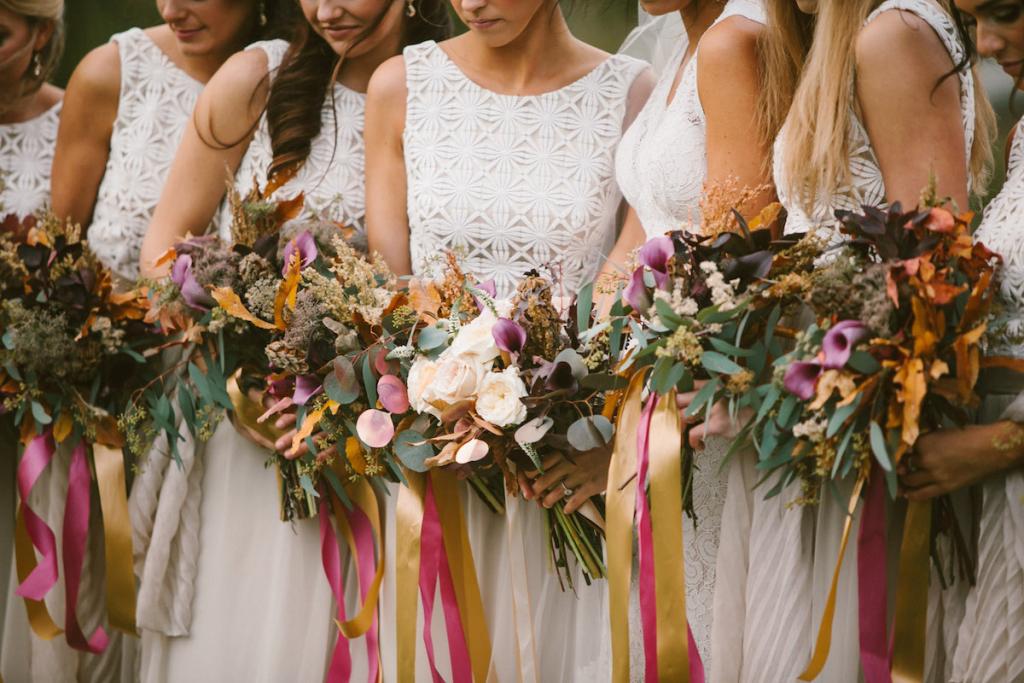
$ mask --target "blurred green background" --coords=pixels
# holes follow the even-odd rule
[[[66,4],[67,42],[66,55],[54,81],[63,86],[78,61],[91,49],[106,42],[110,35],[134,26],[150,26],[161,22],[154,0],[68,0]],[[635,3],[628,0],[577,0],[568,13],[573,29],[580,38],[613,52],[635,23]]]

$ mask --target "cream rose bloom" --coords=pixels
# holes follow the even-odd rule
[[[437,416],[447,407],[466,400],[474,400],[491,363],[483,364],[476,356],[470,355],[462,356],[450,353],[450,349],[439,357],[436,363],[436,370],[430,382],[425,385],[421,396],[423,401],[431,405],[434,411],[426,411]]]
[[[487,307],[478,316],[460,329],[445,354],[451,353],[456,356],[474,356],[481,362],[489,362],[500,356],[500,351],[493,337],[493,328],[499,320]]]
[[[476,409],[481,418],[499,427],[507,427],[521,424],[527,418],[527,408],[521,399],[529,395],[516,367],[510,367],[501,372],[490,372],[484,377],[478,392]]]
[[[434,381],[437,373],[437,362],[421,356],[415,360],[410,369],[407,384],[407,388],[410,405],[415,412],[422,414],[429,414],[439,417],[440,412],[427,401],[427,391]]]

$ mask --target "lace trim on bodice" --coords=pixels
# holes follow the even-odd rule
[[[58,103],[32,120],[10,124],[0,125],[0,219],[9,213],[25,218],[49,206],[51,171],[62,103]]]
[[[273,198],[289,198],[303,192],[305,200],[303,216],[337,222],[355,230],[354,244],[365,247],[365,149],[363,137],[365,106],[365,95],[336,83],[333,103],[326,97],[322,109],[322,128],[311,144],[309,155],[295,176],[273,194]],[[267,120],[264,114],[236,174],[235,187],[243,197],[251,190],[255,181],[264,187],[273,156]],[[256,42],[247,49],[260,49],[267,55],[269,72],[273,78],[290,44],[282,40]],[[223,239],[230,240],[230,205],[226,203],[220,223],[220,234]]]
[[[621,197],[614,176],[614,153],[621,138],[630,87],[647,65],[623,54],[610,57],[583,78],[559,90],[535,96],[508,96],[489,91],[470,80],[434,41],[405,48],[408,95],[404,140],[412,264],[416,274],[433,274],[445,252],[454,251],[467,271],[484,280],[495,280],[499,296],[509,296],[525,271],[539,268],[560,280],[564,291],[570,292],[596,273],[613,243],[617,210]]]
[[[976,234],[977,239],[1002,256],[1003,265],[1000,271],[1000,293],[997,312],[989,328],[988,337],[989,353],[1024,357],[1024,237],[1024,146],[1024,120],[1017,123],[1008,164],[1006,180],[1000,191],[987,206]]]
[[[617,178],[626,199],[635,210],[648,236],[654,236],[685,227],[698,232],[701,220],[701,203],[707,171],[706,120],[699,96],[697,78],[699,44],[684,68],[672,102],[667,100],[685,55],[687,44],[682,40],[675,54],[662,74],[648,102],[624,136],[617,155]],[[712,26],[734,16],[740,16],[762,24],[766,21],[761,3],[754,0],[730,0]]]
[[[117,116],[114,123],[105,173],[98,191],[92,223],[88,230],[89,243],[101,261],[122,277],[131,280],[138,276],[141,245],[158,202],[181,138],[203,86],[174,64],[143,30],[137,28],[112,36],[111,41],[117,44],[121,67],[121,83]]]
[[[886,191],[880,166],[854,101],[851,105],[850,132],[849,183],[841,187],[829,198],[819,198],[810,214],[795,200],[795,194],[784,176],[783,168],[785,127],[776,141],[774,157],[775,180],[779,199],[789,212],[786,233],[806,232],[821,228],[829,231],[832,245],[843,240],[836,227],[835,210],[859,211],[862,205],[880,206],[886,203]],[[865,21],[865,26],[882,13],[891,10],[904,10],[914,13],[929,24],[942,41],[954,63],[959,64],[967,55],[952,19],[947,12],[931,0],[887,0],[874,10]],[[963,124],[966,159],[970,159],[975,131],[974,75],[969,68],[958,73],[960,89],[960,105]]]

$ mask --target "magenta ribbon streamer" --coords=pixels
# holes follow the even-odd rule
[[[338,607],[338,623],[347,621],[341,563],[337,539],[330,522],[330,509],[326,501],[326,496],[321,494],[318,513],[320,524],[321,550],[323,568]],[[347,640],[339,629],[335,646],[326,678],[326,683],[345,683],[351,679],[352,669],[352,662]]]
[[[86,638],[78,622],[77,607],[81,576],[89,527],[91,487],[91,477],[87,461],[85,443],[80,440],[73,450],[69,470],[62,545],[64,560],[66,604],[66,620],[65,633],[68,644],[74,649],[96,653],[104,652],[108,644],[108,637],[101,625],[97,627],[91,638]]]
[[[447,556],[444,546],[442,530],[431,484],[428,480],[424,498],[424,510],[421,534],[420,569],[420,593],[424,608],[424,620],[423,639],[434,683],[445,683],[437,669],[432,636],[432,621],[436,587],[440,581],[441,596],[447,632],[453,678],[453,683],[472,683],[472,672],[465,634],[459,611]]]
[[[355,542],[358,554],[357,561],[357,568],[361,599],[364,603],[376,575],[374,537],[370,520],[362,510],[354,506],[345,511]],[[378,622],[376,612],[372,620],[371,625],[365,636],[369,667],[368,676],[369,683],[373,683],[377,680],[379,664],[378,649]]]
[[[29,507],[29,495],[42,473],[50,463],[55,453],[55,447],[49,429],[44,434],[36,437],[28,444],[18,466],[17,477],[21,509],[27,532],[35,549],[40,553],[41,557],[37,565],[15,592],[20,597],[41,601],[58,581],[58,560],[55,535],[50,527]]]
[[[652,417],[658,401],[658,396],[652,393],[641,414],[637,437],[638,443],[636,515],[638,528],[639,590],[641,618],[645,656],[645,680],[658,681],[657,652],[657,618],[653,531],[647,497],[647,483],[649,463],[649,434]],[[688,657],[691,683],[705,683],[705,674],[702,659],[690,626],[687,621]]]
[[[880,468],[875,464],[871,472],[858,535],[858,584],[860,657],[866,683],[891,683],[891,668],[887,638],[887,567],[886,544],[886,509],[884,477]]]

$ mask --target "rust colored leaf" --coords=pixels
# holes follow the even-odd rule
[[[274,313],[275,325],[277,329],[283,330],[287,328],[283,315],[285,305],[294,310],[298,287],[301,276],[301,259],[297,251],[291,258],[285,278],[279,286],[275,299]]]
[[[358,438],[354,436],[350,436],[346,439],[345,448],[346,457],[350,465],[357,474],[361,475],[365,475],[367,465],[361,444]]]
[[[53,436],[56,442],[60,443],[64,442],[71,433],[73,428],[74,422],[70,414],[63,410],[55,422],[53,429]]]
[[[924,373],[922,359],[912,356],[899,369],[894,377],[894,383],[898,386],[897,395],[897,401],[902,407],[901,414],[899,419],[901,428],[901,439],[904,444],[913,445],[917,440],[920,430],[919,422],[920,418],[921,406],[927,392],[927,382]]]
[[[219,287],[212,290],[211,294],[219,306],[225,310],[231,316],[248,322],[259,328],[269,330],[279,329],[274,324],[261,320],[248,311],[238,295],[229,287]]]
[[[422,317],[426,315],[436,318],[441,306],[441,296],[436,286],[433,282],[416,279],[412,279],[409,285],[409,302],[413,309]]]

